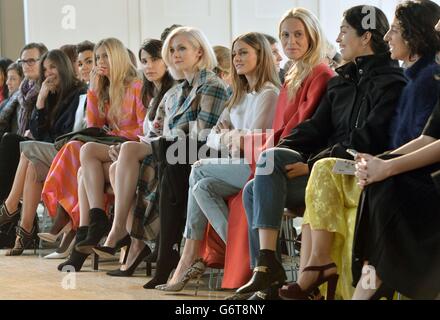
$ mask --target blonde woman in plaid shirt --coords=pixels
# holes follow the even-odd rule
[[[118,270],[108,273],[113,276],[129,276],[133,274],[135,268],[149,251],[143,240],[152,240],[158,232],[151,232],[150,226],[144,224],[151,212],[157,209],[160,191],[155,189],[161,184],[157,175],[157,156],[147,141],[160,137],[176,138],[179,133],[197,137],[199,132],[214,127],[224,109],[228,97],[225,85],[212,71],[217,64],[215,55],[207,39],[200,30],[189,27],[181,27],[172,31],[165,41],[162,51],[162,57],[174,79],[183,81],[168,91],[159,105],[155,119],[151,124],[149,136],[146,141],[150,151],[144,160],[140,173],[133,222],[130,234],[132,238],[130,250],[125,264]],[[157,245],[160,251],[156,271],[156,276],[149,285],[165,283],[172,269],[178,264],[179,254],[171,248],[175,242],[174,238],[184,226],[178,216],[172,224],[161,220],[161,239]],[[102,248],[95,248],[96,252],[103,254]],[[178,228],[175,231],[168,228]]]

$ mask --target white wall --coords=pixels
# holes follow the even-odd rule
[[[258,31],[277,36],[278,22],[285,11],[290,8],[298,6],[303,6],[313,11],[319,18],[329,40],[334,43],[339,29],[340,20],[344,10],[354,5],[363,4],[375,5],[384,10],[391,21],[398,0],[241,0],[23,0],[25,5],[26,35],[26,41],[42,41],[50,48],[55,48],[67,43],[77,43],[86,39],[97,41],[105,37],[113,36],[119,38],[131,49],[136,53],[142,40],[149,37],[158,38],[163,29],[174,23],[199,27],[205,32],[212,45],[222,44],[228,46],[236,35],[249,31]],[[63,8],[75,10],[63,13]],[[434,1],[440,4],[440,0]]]
[[[18,55],[20,50],[23,46],[25,41],[24,36],[24,30],[23,3],[20,1],[0,0],[0,56],[11,57],[9,58],[15,59]]]

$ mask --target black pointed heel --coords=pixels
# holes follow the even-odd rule
[[[139,254],[132,265],[126,270],[120,270],[120,269],[109,271],[106,274],[110,276],[117,277],[129,277],[133,275],[135,271],[138,266],[151,252],[150,248],[146,245]]]
[[[169,258],[167,258],[165,262],[164,259],[158,261],[156,267],[156,273],[154,277],[147,283],[142,287],[145,289],[155,289],[156,286],[167,283],[169,277],[171,273],[177,266],[180,259],[180,256],[176,250],[172,250]]]
[[[102,258],[110,258],[114,257],[117,251],[124,247],[125,247],[129,248],[131,244],[131,239],[130,235],[127,234],[127,235],[117,242],[114,248],[113,247],[105,246],[98,246],[94,248],[93,249],[93,250],[96,254]],[[126,253],[125,258],[127,255]]]

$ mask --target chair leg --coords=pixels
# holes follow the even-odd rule
[[[213,270],[214,269],[210,268],[210,272],[208,286],[210,291],[214,290],[213,289],[213,283],[212,285],[213,279]]]
[[[217,273],[216,286],[216,290],[219,290],[221,286],[221,270],[219,269],[217,269]]]
[[[46,207],[41,201],[41,205],[43,206],[42,221],[42,227],[40,232],[45,232],[46,228],[47,221],[48,215],[48,211]],[[43,240],[39,238],[38,247],[40,255],[41,257],[41,251],[43,248]],[[38,211],[38,207],[37,206],[37,211]],[[38,213],[37,212],[37,217],[38,215]]]
[[[92,254],[92,267],[94,271],[98,271],[99,267],[99,257],[94,251]]]
[[[151,262],[146,262],[146,276],[149,277],[152,275],[152,266]]]

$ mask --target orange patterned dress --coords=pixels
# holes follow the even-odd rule
[[[83,143],[78,141],[71,141],[65,145],[57,154],[53,161],[42,191],[42,199],[48,210],[50,216],[55,217],[57,205],[60,204],[67,212],[71,218],[75,230],[79,225],[79,214],[78,191],[77,174],[80,167],[80,149]],[[147,110],[143,105],[141,97],[142,85],[142,81],[136,79],[126,90],[125,97],[123,101],[121,116],[117,124],[118,129],[114,129],[108,133],[117,136],[122,136],[130,140],[138,140],[138,135],[143,135],[143,123]],[[107,104],[104,111],[105,115],[100,114],[98,108],[98,97],[93,91],[89,90],[87,96],[87,108],[86,115],[88,127],[99,127],[110,126],[111,120],[107,117],[109,105]]]

